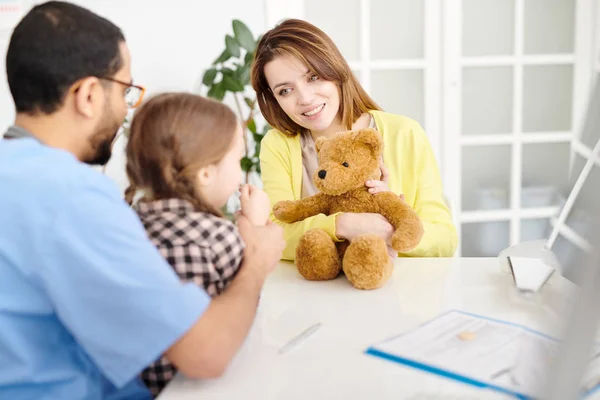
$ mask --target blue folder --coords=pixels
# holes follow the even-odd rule
[[[406,357],[399,354],[394,354],[378,349],[375,345],[368,348],[365,352],[366,354],[384,359],[393,362],[460,382],[469,385],[483,389],[487,389],[507,394],[519,399],[534,399],[534,397],[516,391],[510,388],[500,386],[458,373]],[[421,327],[437,319],[450,313],[458,313],[506,325],[510,325],[557,342],[557,339],[540,332],[531,329],[524,326],[506,321],[499,320],[479,315],[456,310],[451,310],[429,321],[424,323]],[[583,394],[584,398],[600,388],[600,384]],[[392,340],[407,334],[413,331],[409,331],[386,340],[381,343]]]

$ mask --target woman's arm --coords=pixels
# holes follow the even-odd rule
[[[423,222],[424,230],[424,235],[418,246],[411,251],[400,255],[416,257],[450,257],[454,255],[458,242],[457,232],[452,220],[450,211],[444,199],[441,179],[436,159],[430,144],[423,130],[417,125],[413,128],[414,140],[414,159],[416,164],[414,168],[414,178],[416,182],[416,191],[414,201],[414,209]]]

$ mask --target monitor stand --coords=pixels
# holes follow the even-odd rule
[[[510,269],[507,257],[511,256],[518,257],[526,257],[539,259],[549,266],[555,269],[558,274],[562,275],[563,270],[558,260],[552,251],[546,247],[547,240],[543,239],[544,240],[537,240],[527,241],[508,247],[498,254],[498,259],[502,271],[505,272],[510,273]]]

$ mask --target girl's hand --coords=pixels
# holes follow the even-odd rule
[[[244,184],[240,190],[241,194],[240,198],[241,208],[241,212],[254,226],[265,226],[268,222],[270,211],[270,201],[266,193],[262,190],[250,184]]]

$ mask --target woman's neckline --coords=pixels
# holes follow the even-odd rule
[[[365,129],[370,127],[374,127],[375,130],[376,128],[374,117],[370,112],[366,112],[352,125],[352,130],[356,130]],[[308,133],[315,142],[318,137],[323,136],[321,135],[315,137],[310,131],[309,131]]]

